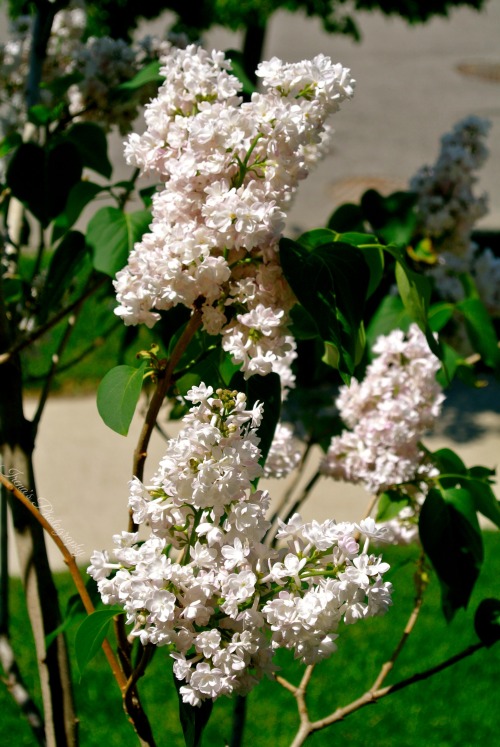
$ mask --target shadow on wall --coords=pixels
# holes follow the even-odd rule
[[[500,382],[492,376],[485,376],[484,380],[486,384],[483,388],[473,390],[468,386],[460,382],[456,382],[445,392],[446,398],[442,417],[436,426],[435,433],[446,437],[458,443],[465,443],[488,434],[500,437],[500,428],[498,418],[500,411]],[[496,432],[491,434],[492,428]]]

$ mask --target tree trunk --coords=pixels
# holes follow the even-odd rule
[[[34,636],[43,703],[47,747],[75,747],[77,743],[76,722],[73,704],[72,687],[65,639],[61,634],[47,649],[44,638],[55,629],[61,622],[57,593],[48,562],[45,540],[42,528],[24,507],[13,498],[10,502],[22,581],[25,589],[27,608]],[[32,458],[34,439],[32,425],[23,414],[21,364],[17,355],[0,366],[0,446],[1,464],[4,474],[36,504],[36,497]],[[9,322],[3,302],[2,286],[0,278],[0,352],[8,349],[10,340]]]

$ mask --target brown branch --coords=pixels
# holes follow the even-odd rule
[[[374,704],[386,696],[399,691],[413,684],[427,679],[456,664],[485,647],[484,643],[477,643],[471,645],[466,649],[435,666],[424,671],[413,675],[397,683],[375,690],[369,690],[346,706],[337,708],[333,713],[326,717],[313,722],[309,721],[307,716],[302,720],[298,731],[290,747],[300,747],[312,733],[325,728],[345,718],[356,711],[368,705]],[[287,683],[286,687],[296,695],[298,688],[294,688]],[[281,684],[287,682],[279,678]]]
[[[306,700],[306,691],[313,673],[315,664],[307,666],[301,681],[296,691],[295,696],[297,700],[297,703],[301,724],[309,724],[309,718]]]
[[[144,674],[154,652],[155,648],[152,644],[147,644],[142,650],[139,661],[135,668],[131,671],[122,694],[125,712],[134,715],[134,725],[139,736],[150,747],[155,747],[155,742],[149,721],[145,715],[140,703],[136,686],[137,682]]]
[[[296,687],[280,676],[276,676],[276,681],[292,693],[297,701],[297,705],[300,721],[299,729],[292,743],[291,747],[297,747],[302,745],[312,731],[312,725],[309,716],[306,700],[306,693],[315,665],[313,664],[307,666],[305,670],[299,686]]]
[[[275,677],[275,681],[294,695],[295,695],[296,691],[297,691],[297,687],[281,676],[280,675],[276,675]]]
[[[147,717],[140,702],[139,697],[133,682],[129,684],[107,639],[102,642],[102,647],[114,677],[121,691],[125,709],[130,721],[138,736],[141,744],[150,747],[155,747],[155,743]],[[18,488],[0,473],[0,481],[9,492],[24,505],[27,510],[31,513],[42,527],[52,538],[62,555],[71,575],[87,614],[92,614],[95,609],[76,564],[75,559],[55,530],[44,516]]]
[[[391,694],[399,691],[413,684],[427,679],[454,665],[485,647],[484,643],[477,643],[471,645],[462,651],[437,665],[426,670],[415,674],[399,682],[374,691],[370,690],[347,706],[339,708],[329,716],[311,723],[311,732],[317,731],[342,719],[359,709],[367,705],[374,703]]]
[[[402,635],[391,656],[382,666],[371,688],[361,696],[346,706],[338,708],[330,715],[314,722],[310,721],[305,697],[307,688],[313,671],[313,666],[307,666],[300,685],[296,687],[281,677],[276,677],[276,681],[291,692],[297,700],[297,705],[300,721],[300,726],[290,747],[300,747],[313,732],[324,728],[344,718],[351,713],[409,685],[428,678],[466,657],[483,647],[484,643],[471,646],[463,652],[430,669],[412,676],[393,685],[382,688],[382,684],[392,670],[416,624],[423,602],[424,593],[428,583],[428,577],[425,567],[425,553],[421,551],[415,576],[416,591],[414,605],[404,629]]]
[[[0,473],[0,481],[4,486],[35,518],[42,527],[52,538],[61,553],[70,573],[74,583],[85,609],[88,614],[92,614],[96,610],[81,576],[74,557],[68,549],[63,541],[49,522],[32,502],[11,482],[4,475]],[[109,643],[105,640],[102,646],[116,680],[122,690],[126,685],[126,680],[121,670]]]
[[[379,498],[379,494],[373,494],[375,495],[371,496],[364,514],[361,520],[368,518],[371,514]]]
[[[195,333],[201,325],[202,318],[201,311],[201,298],[177,343],[165,368],[158,376],[156,388],[149,404],[145,419],[134,454],[133,467],[133,473],[139,480],[143,480],[144,469],[150,437],[154,429],[159,412],[171,383],[174,370]],[[130,514],[128,532],[134,532],[138,529]]]
[[[142,677],[151,658],[155,647],[151,644],[146,645],[148,646],[143,647],[141,656],[137,665],[128,678],[122,693],[124,708],[126,713],[129,714],[133,721],[134,727],[142,743],[150,747],[156,747],[156,743],[154,739],[149,721],[140,703],[139,696],[136,688],[136,684],[140,677]]]

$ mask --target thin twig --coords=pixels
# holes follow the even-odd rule
[[[425,590],[428,584],[428,578],[424,568],[425,562],[425,552],[422,550],[419,557],[417,569],[415,576],[416,590],[414,605],[400,639],[391,656],[382,666],[379,673],[370,689],[373,691],[379,690],[388,675],[392,670],[408,639],[414,628],[423,604]]]
[[[299,498],[296,500],[288,511],[283,520],[284,523],[287,523],[298,509],[305,501],[309,496],[310,493],[321,476],[319,469],[312,477],[304,488]],[[273,536],[270,542],[271,547],[274,547],[276,543],[276,536]]]
[[[103,276],[98,279],[87,288],[80,297],[58,312],[48,321],[35,330],[32,334],[17,342],[8,350],[0,355],[0,365],[4,364],[16,354],[22,351],[59,323],[63,319],[70,314],[84,301],[107,282],[110,278]]]
[[[297,690],[296,686],[295,686],[283,677],[280,675],[276,675],[275,677],[275,681],[294,695],[296,695],[295,694]]]
[[[44,384],[36,412],[32,421],[34,435],[36,435],[43,411],[59,364],[60,358],[67,344],[74,329],[79,308],[75,312],[69,316],[66,327],[59,343],[56,351],[52,356],[51,366],[45,378]]]
[[[56,374],[59,375],[67,371],[78,364],[94,351],[104,345],[109,337],[116,329],[124,327],[121,320],[117,320],[88,346],[80,353],[63,365],[58,365]],[[35,376],[31,376],[27,377],[27,383],[32,384],[38,381],[45,380],[49,373],[49,372]]]
[[[272,532],[272,528],[280,515],[288,503],[303,474],[308,457],[312,447],[312,441],[310,440],[306,443],[306,448],[303,453],[299,464],[297,467],[297,474],[294,481],[284,493],[281,500],[270,519],[271,526],[266,534],[265,539]]]
[[[375,494],[371,496],[366,509],[363,516],[361,520],[368,518],[371,514],[379,498],[379,494]]]
[[[119,210],[124,210],[125,206],[131,195],[134,189],[136,181],[140,175],[140,168],[135,168],[129,181],[127,186],[123,192],[117,200]]]
[[[368,504],[362,517],[359,521],[362,521],[370,516],[374,507],[379,499],[380,496],[377,494],[370,496]],[[361,531],[357,530],[353,535],[356,541],[359,541],[361,535]]]

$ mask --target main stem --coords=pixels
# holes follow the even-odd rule
[[[150,438],[155,426],[159,412],[171,383],[174,371],[182,356],[194,335],[202,323],[201,302],[195,309],[175,347],[164,371],[158,376],[157,385],[149,405],[145,419],[134,454],[133,469],[133,475],[139,479],[143,480],[144,469]],[[136,531],[136,524],[133,529],[129,527],[129,531]]]

